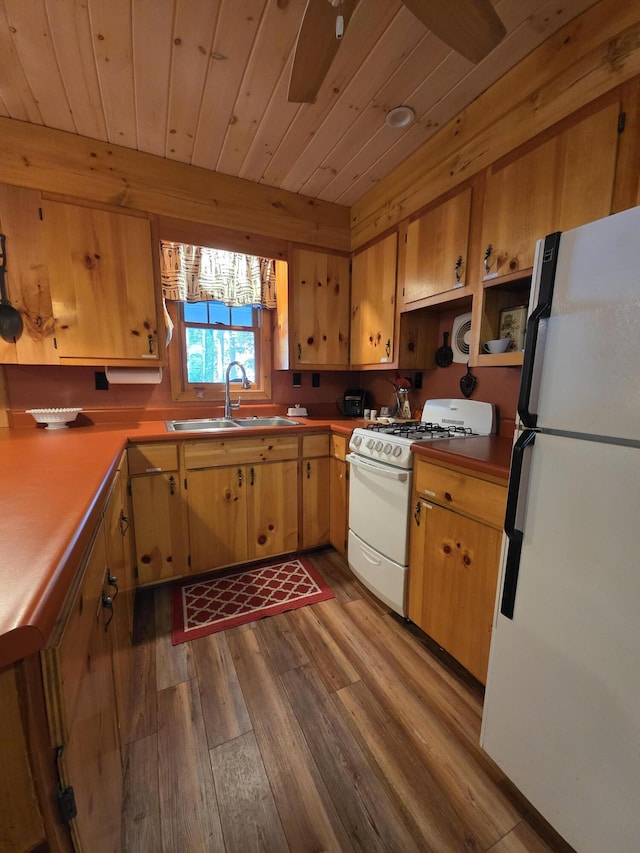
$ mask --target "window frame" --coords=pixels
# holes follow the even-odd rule
[[[184,402],[223,402],[225,394],[224,383],[187,383],[187,367],[183,311],[181,302],[166,300],[166,307],[174,327],[172,337],[167,349],[172,400]],[[261,321],[256,331],[256,377],[251,389],[240,391],[243,401],[272,401],[272,387],[271,376],[273,363],[272,342],[276,311],[265,308],[261,310]],[[195,239],[191,244],[198,245],[212,245]],[[170,238],[176,242],[190,243],[189,239],[180,239]]]

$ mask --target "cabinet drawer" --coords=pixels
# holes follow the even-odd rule
[[[316,435],[304,435],[302,438],[302,457],[320,457],[329,455],[329,434],[318,434]]]
[[[495,527],[503,527],[507,492],[506,487],[434,465],[417,459],[415,471],[415,487],[420,496],[427,500],[449,508],[457,512],[480,519]]]
[[[128,448],[128,458],[129,474],[134,475],[174,470],[178,470],[178,450],[176,444],[157,443],[159,444],[143,444]]]
[[[296,459],[298,455],[298,436],[271,436],[262,438],[234,439],[222,439],[217,441],[185,442],[185,465],[188,470],[192,469],[240,464]]]
[[[331,434],[331,448],[330,455],[335,458],[345,461],[347,450],[347,438],[341,435]]]

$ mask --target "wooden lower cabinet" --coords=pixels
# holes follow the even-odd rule
[[[307,435],[302,437],[301,494],[301,528],[300,545],[304,550],[328,544],[330,540],[330,438],[328,433],[313,435]]]
[[[180,471],[178,445],[174,443],[150,443],[129,447],[127,453],[128,472],[130,477],[129,489],[133,515],[133,532],[135,540],[135,558],[137,581],[141,585],[179,577],[188,572],[189,549],[186,504],[183,481]]]
[[[0,741],[0,759],[2,766],[0,777],[0,853],[20,853],[34,849],[45,840],[45,828],[30,767],[27,735],[23,714],[19,665],[0,668],[0,730],[2,734]]]
[[[136,549],[136,569],[139,584],[153,583],[181,576],[188,571],[189,550],[186,505],[179,473],[175,471],[139,476],[131,478],[131,491]]]
[[[189,471],[187,478],[187,498],[191,563],[191,572],[197,573],[296,550],[298,533],[297,512],[297,459],[278,462],[210,468]]]
[[[58,763],[61,784],[63,789],[70,785],[73,789],[77,815],[70,823],[75,850],[95,853],[118,853],[121,849],[122,773],[117,706],[112,666],[112,634],[104,628],[111,614],[100,605],[91,612],[91,631],[86,652],[83,656],[83,675],[76,701],[72,724],[59,756]],[[94,558],[104,564],[105,542],[96,542]]]
[[[330,544],[345,557],[347,553],[348,527],[349,480],[349,466],[345,459],[347,448],[347,440],[345,436],[331,435],[330,481]]]
[[[457,660],[483,684],[486,680],[502,533],[500,520],[504,515],[507,487],[416,460],[414,497],[410,545],[408,617]],[[477,518],[467,513],[477,513]]]
[[[92,542],[78,574],[79,581],[69,597],[49,645],[41,654],[51,746],[56,751],[60,788],[72,792],[77,814],[68,821],[75,850],[102,853],[115,853],[121,849],[122,761],[119,725],[118,693],[114,673],[122,677],[128,668],[123,659],[124,649],[120,649],[117,669],[114,654],[117,623],[128,624],[131,617],[125,610],[127,598],[115,594],[115,580],[110,567],[109,551],[113,552],[116,537],[108,544],[107,537],[109,519],[119,501],[117,491],[107,505],[98,525]],[[120,683],[120,695],[123,700],[128,695]],[[128,710],[121,705],[120,715],[123,720]]]

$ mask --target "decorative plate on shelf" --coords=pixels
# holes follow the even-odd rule
[[[78,413],[82,411],[82,408],[47,408],[26,410],[26,414],[31,414],[36,422],[46,424],[45,428],[50,430],[67,428],[69,423],[75,420]]]

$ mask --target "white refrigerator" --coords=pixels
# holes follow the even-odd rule
[[[638,853],[640,849],[640,206],[568,232],[549,235],[537,248],[518,409],[520,421],[512,458],[501,565],[481,735],[482,746],[529,801],[579,853]]]

